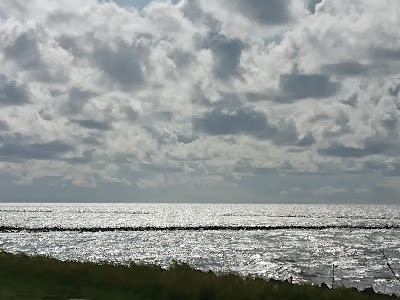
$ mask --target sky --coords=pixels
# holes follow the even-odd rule
[[[400,31],[400,2],[396,0],[184,0],[168,1],[122,0],[114,1],[78,0],[0,0],[0,202],[115,202],[350,203],[400,204]]]

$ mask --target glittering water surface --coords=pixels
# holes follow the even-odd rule
[[[220,272],[233,271],[243,275],[252,275],[268,278],[288,279],[291,275],[295,282],[307,281],[318,284],[324,282],[332,284],[332,265],[335,265],[335,284],[363,288],[372,286],[378,291],[389,293],[400,291],[400,283],[396,281],[380,251],[382,248],[395,271],[400,272],[400,228],[400,206],[310,205],[241,205],[191,204],[0,204],[0,226],[17,228],[0,232],[0,248],[6,251],[50,255],[57,258],[87,261],[105,261],[123,263],[131,261],[168,267],[174,259],[185,262],[196,268]],[[121,230],[88,232],[58,231],[57,228],[98,228],[147,227],[144,231]],[[151,230],[160,227],[167,228],[176,226],[182,228],[198,226],[203,227],[212,226],[229,227],[229,230]],[[235,226],[263,226],[263,230],[235,230]],[[38,232],[30,232],[31,228],[43,228]],[[269,231],[268,227],[281,228]],[[369,227],[382,227],[382,229],[370,229]],[[328,229],[319,229],[325,226],[333,227]],[[346,225],[350,228],[339,228]]]

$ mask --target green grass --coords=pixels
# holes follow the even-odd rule
[[[318,300],[339,299],[353,300],[372,299],[390,299],[387,295],[370,294],[358,292],[354,289],[339,288],[331,289],[325,289],[309,285],[293,285],[286,282],[247,278],[245,279],[233,274],[217,275],[211,272],[206,273],[194,270],[184,264],[175,264],[168,271],[155,266],[146,266],[133,264],[129,266],[72,262],[70,261],[64,262],[43,256],[31,257],[22,254],[14,255],[0,251],[0,300],[29,299],[73,299],[80,298],[96,300],[141,299],[173,300],[188,299],[208,300],[219,299],[239,300],[262,299],[314,299]]]

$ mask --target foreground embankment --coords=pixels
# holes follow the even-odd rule
[[[42,256],[32,257],[20,254],[15,255],[0,251],[0,300],[23,299],[109,299],[202,299],[206,300],[219,299],[227,299],[231,300],[240,299],[246,300],[255,299],[319,299],[351,299],[355,300],[370,299],[391,299],[388,295],[375,294],[371,289],[359,293],[356,289],[348,289],[341,287],[331,289],[308,285],[294,285],[287,282],[275,281],[266,281],[262,279],[245,278],[232,274],[226,274],[218,275],[211,272],[206,273],[194,270],[183,264],[174,264],[168,271],[156,266],[146,266],[133,264],[129,266],[73,262],[69,261],[65,262]]]

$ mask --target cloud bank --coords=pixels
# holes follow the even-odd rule
[[[399,135],[400,79],[400,3],[396,0],[379,1],[373,0],[270,0],[266,1],[220,0],[141,1],[138,7],[128,1],[64,0],[2,0],[0,6],[0,185],[9,188],[0,201],[150,201],[255,202],[398,202],[400,139]]]

